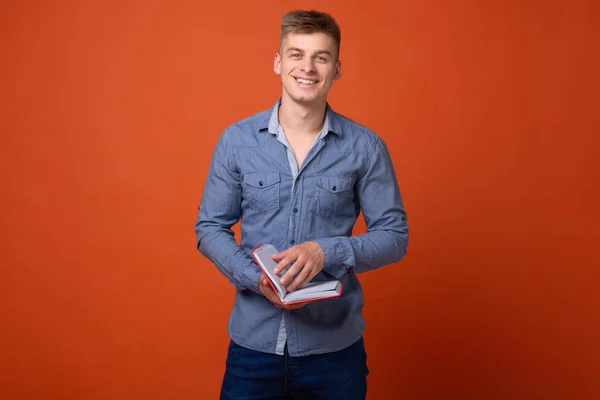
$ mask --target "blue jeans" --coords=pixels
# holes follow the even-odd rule
[[[314,399],[333,400],[337,399],[350,400],[362,400],[366,398],[367,385],[366,378],[368,371],[363,339],[362,338],[352,345],[340,351],[324,354],[301,357],[290,357],[286,348],[283,356],[259,352],[242,347],[231,341],[229,346],[225,372],[220,395],[220,400]]]

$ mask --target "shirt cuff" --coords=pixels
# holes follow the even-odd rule
[[[262,273],[260,269],[256,264],[252,263],[245,268],[242,274],[239,275],[238,280],[242,284],[244,288],[248,289],[258,294],[261,294],[259,288],[258,282],[259,278]]]
[[[350,266],[354,264],[353,259],[353,252],[348,250],[344,244],[342,239],[348,239],[346,238],[331,237],[314,240],[322,247],[324,255],[324,266],[323,270],[338,279],[347,273]]]

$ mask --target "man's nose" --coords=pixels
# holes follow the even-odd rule
[[[311,58],[307,58],[306,60],[305,58],[302,68],[303,71],[308,73],[309,72],[313,72],[315,71],[314,60]]]

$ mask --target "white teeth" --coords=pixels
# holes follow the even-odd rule
[[[297,78],[297,81],[302,84],[314,84],[317,82],[315,81],[309,80]]]

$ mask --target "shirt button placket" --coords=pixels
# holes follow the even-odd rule
[[[295,236],[295,232],[298,225],[299,211],[296,205],[297,203],[297,199],[300,197],[299,194],[300,189],[298,185],[299,181],[299,177],[297,177],[294,183],[295,189],[293,192],[293,198],[291,199],[293,207],[292,210],[292,215],[290,216],[291,220],[291,229],[290,233],[292,238],[296,237]],[[293,239],[291,239],[289,243],[293,246],[297,242]]]

